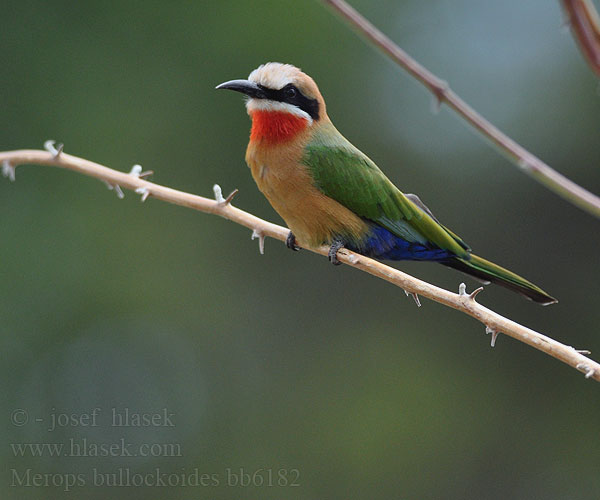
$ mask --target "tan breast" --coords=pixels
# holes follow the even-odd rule
[[[301,245],[314,247],[330,243],[336,235],[345,235],[352,238],[360,238],[368,229],[364,221],[339,203],[323,194],[314,186],[308,169],[301,162],[303,140],[295,140],[283,144],[266,146],[260,142],[253,141],[247,146],[246,161],[251,169],[252,175],[258,187],[295,235]]]

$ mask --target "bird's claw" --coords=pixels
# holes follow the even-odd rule
[[[296,244],[296,240],[295,236],[292,231],[290,231],[286,239],[286,247],[294,251],[299,251],[300,247]]]
[[[335,240],[332,244],[329,250],[328,255],[329,260],[332,264],[336,266],[341,264],[337,257],[337,252],[344,246],[343,242],[339,240]]]

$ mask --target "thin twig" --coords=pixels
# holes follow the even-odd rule
[[[580,48],[592,69],[600,76],[600,17],[591,0],[561,0],[569,21],[573,35],[576,39]]]
[[[544,185],[549,189],[573,204],[593,215],[600,218],[600,198],[570,180],[550,167],[498,129],[479,114],[450,89],[448,83],[440,79],[412,58],[344,0],[320,0],[324,3],[329,5],[339,14],[348,21],[365,37],[429,89],[433,94],[439,105],[445,103],[500,149],[516,165],[523,171]]]
[[[493,332],[493,342],[499,332],[514,338],[558,359],[582,372],[589,378],[600,381],[600,364],[588,358],[572,347],[565,345],[502,316],[476,302],[475,298],[481,291],[476,290],[469,294],[462,283],[457,294],[435,286],[374,260],[342,248],[338,253],[338,260],[350,266],[368,273],[396,285],[414,297],[419,295],[460,311],[475,318],[484,324],[487,331]],[[90,161],[64,153],[56,156],[47,151],[35,150],[20,150],[18,151],[0,152],[0,162],[7,172],[13,172],[17,165],[29,164],[54,166],[63,168],[96,178],[111,186],[121,186],[139,193],[146,193],[156,199],[194,209],[206,213],[218,215],[252,230],[254,235],[259,237],[262,254],[264,238],[269,237],[285,242],[289,232],[287,228],[268,222],[233,206],[222,197],[220,188],[214,190],[217,199],[210,199],[179,191],[144,180],[138,174],[138,168],[129,173],[120,172]],[[310,250],[327,257],[329,247],[324,246],[319,248]]]

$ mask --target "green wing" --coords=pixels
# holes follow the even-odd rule
[[[436,221],[425,206],[422,208],[405,196],[383,173],[371,160],[348,142],[331,126],[335,134],[316,136],[306,148],[302,162],[310,169],[315,184],[324,194],[337,201],[358,215],[374,222],[407,241],[425,243],[430,242],[440,248],[446,249],[461,257],[468,258],[469,252],[466,244]]]

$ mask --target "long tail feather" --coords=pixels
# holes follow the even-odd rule
[[[469,260],[463,259],[456,257],[442,263],[450,267],[456,269],[481,280],[492,282],[516,292],[537,303],[544,305],[548,305],[558,302],[557,300],[532,283],[512,272],[480,257],[472,254]]]

